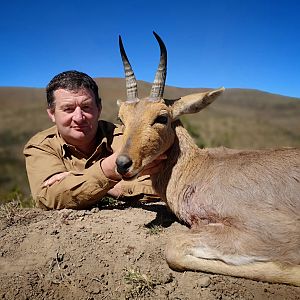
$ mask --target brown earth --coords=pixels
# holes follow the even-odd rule
[[[186,230],[167,210],[163,203],[143,203],[134,201],[129,204],[120,202],[114,205],[82,211],[66,210],[45,212],[37,209],[18,209],[11,203],[0,207],[0,299],[144,299],[279,299],[300,299],[300,287],[266,283],[226,276],[191,272],[180,273],[170,270],[164,258],[164,250],[167,240],[174,237],[179,231]]]

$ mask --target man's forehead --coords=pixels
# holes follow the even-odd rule
[[[54,92],[54,98],[56,102],[64,102],[87,101],[91,101],[94,99],[94,95],[92,91],[88,89],[84,88],[83,88],[76,90],[58,89],[55,91]]]

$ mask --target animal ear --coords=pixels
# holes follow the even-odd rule
[[[190,114],[198,112],[214,101],[225,89],[223,87],[216,90],[205,92],[192,94],[185,96],[182,97],[171,106],[173,119],[177,119],[180,116],[184,114]]]

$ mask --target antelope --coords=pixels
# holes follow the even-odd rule
[[[160,60],[151,91],[150,96],[142,99],[138,98],[136,79],[119,35],[119,46],[124,67],[126,80],[127,100],[119,102],[119,118],[124,125],[123,143],[116,161],[116,169],[125,181],[138,177],[144,167],[166,152],[167,158],[159,173],[151,176],[153,187],[172,212],[190,229],[169,241],[166,248],[166,260],[171,268],[178,271],[189,270],[227,275],[274,283],[282,283],[300,286],[300,149],[292,148],[261,150],[237,150],[225,148],[199,149],[178,118],[182,115],[198,112],[210,104],[223,92],[223,88],[185,96],[173,101],[163,99],[167,65],[167,51],[165,45],[159,36],[153,32],[160,47]]]

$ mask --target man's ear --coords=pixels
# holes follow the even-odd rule
[[[54,124],[55,122],[55,117],[54,110],[50,108],[48,108],[47,111],[49,117]]]
[[[184,114],[190,114],[198,112],[213,102],[225,89],[223,87],[216,90],[205,92],[192,94],[185,96],[182,97],[171,106],[173,119],[177,119],[180,116]]]
[[[102,104],[101,102],[98,108],[98,120],[100,118],[102,110]]]

